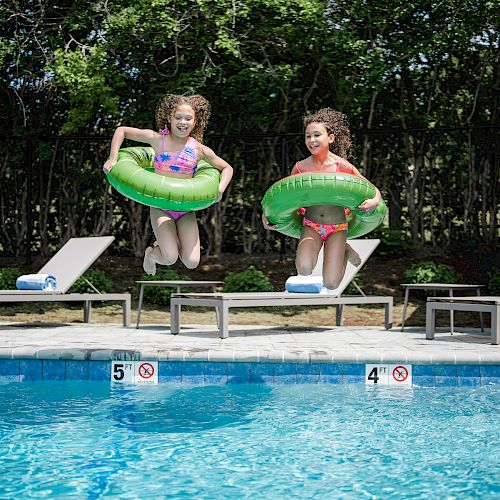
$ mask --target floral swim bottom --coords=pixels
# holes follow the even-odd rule
[[[323,224],[312,221],[304,217],[303,220],[303,226],[311,227],[314,231],[318,233],[324,241],[332,234],[341,231],[348,231],[348,222],[336,224]]]

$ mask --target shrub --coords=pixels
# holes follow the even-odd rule
[[[169,305],[171,296],[175,289],[158,286],[146,286],[144,289],[144,294],[143,299],[148,303],[160,305]],[[153,276],[145,274],[141,277],[141,280],[159,281],[162,280],[168,281],[169,280],[189,280],[189,278],[171,269],[158,270],[158,272]]]
[[[492,267],[494,268],[488,273],[488,289],[490,293],[494,296],[496,296],[500,295],[500,268],[496,267]]]
[[[448,265],[444,264],[436,263],[432,261],[421,261],[421,262],[414,264],[407,269],[404,274],[405,280],[408,283],[418,284],[433,283],[460,283],[462,279],[455,269]],[[428,295],[425,290],[416,290],[415,294],[422,297]],[[447,294],[447,291],[432,290],[433,295],[443,295]]]
[[[244,271],[238,272],[232,272],[227,275],[224,285],[224,292],[260,292],[273,291],[273,285],[267,276],[261,271],[251,266]]]
[[[450,265],[436,263],[432,261],[421,261],[421,262],[414,264],[404,272],[405,280],[409,283],[419,284],[424,283],[456,283],[461,281],[460,275]]]
[[[377,256],[386,257],[394,257],[405,256],[412,250],[421,245],[415,245],[409,238],[407,233],[402,230],[396,229],[389,229],[388,227],[380,226],[368,235],[369,238],[380,239],[381,241],[376,253]]]
[[[102,270],[96,269],[89,269],[75,282],[69,290],[70,293],[96,293],[96,290],[101,293],[107,293],[111,291],[113,287],[113,283],[109,277]]]
[[[10,268],[0,268],[0,289],[7,290],[12,290],[16,289],[16,280],[22,273],[20,269],[15,267]]]

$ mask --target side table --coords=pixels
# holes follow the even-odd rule
[[[454,297],[453,293],[457,291],[464,291],[469,292],[473,290],[476,290],[477,295],[480,296],[480,290],[486,286],[484,285],[462,284],[430,283],[423,283],[421,284],[401,284],[401,286],[405,288],[405,294],[403,306],[402,320],[401,327],[401,331],[404,331],[404,327],[410,290],[444,290],[449,292],[449,297]],[[451,334],[453,334],[454,320],[454,314],[453,310],[450,310],[450,318]],[[483,315],[480,313],[481,330],[484,331],[483,320]]]

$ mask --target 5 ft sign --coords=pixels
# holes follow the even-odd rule
[[[366,364],[365,377],[365,381],[367,385],[398,385],[411,386],[412,382],[412,365],[394,364]]]
[[[126,362],[122,361],[112,361],[111,377],[111,381],[115,383],[128,384],[158,384],[158,361],[130,361]]]

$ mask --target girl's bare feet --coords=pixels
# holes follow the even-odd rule
[[[358,267],[361,263],[361,259],[358,253],[348,244],[346,244],[346,253],[348,261],[356,267]]]
[[[147,247],[145,251],[145,253],[143,263],[143,268],[146,274],[151,275],[155,275],[156,273],[156,263],[153,259],[153,257],[150,252],[154,251],[152,247]]]

